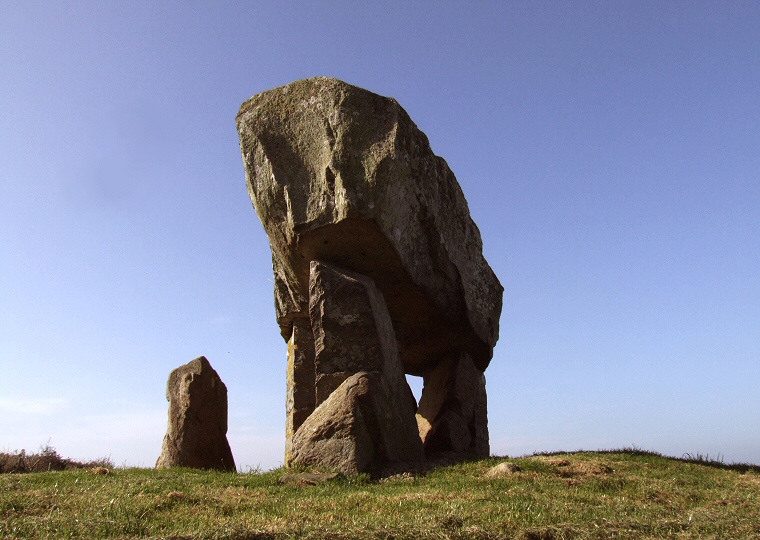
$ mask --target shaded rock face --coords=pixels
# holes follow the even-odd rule
[[[339,440],[373,440],[370,454],[357,442],[352,445],[355,465],[391,459],[393,452],[379,449],[381,437],[360,434],[366,410],[356,404],[375,399],[352,397],[382,394],[390,399],[398,414],[385,416],[404,434],[411,422],[428,452],[452,451],[464,454],[487,455],[488,447],[484,370],[488,367],[498,337],[503,288],[482,255],[482,241],[458,182],[444,160],[434,155],[425,136],[396,101],[334,79],[316,77],[258,94],[243,104],[236,118],[249,193],[271,243],[274,275],[276,315],[283,337],[289,342],[286,463],[305,460],[317,446],[325,450]],[[422,401],[425,406],[414,420],[415,403],[403,374],[421,375],[426,380]],[[328,440],[313,433],[338,433],[325,427],[338,419],[325,420],[328,409],[334,415],[348,415],[344,431],[354,435]],[[353,378],[361,372],[377,383],[361,382]],[[342,405],[333,397],[341,387]]]
[[[205,357],[202,356],[172,371],[169,377],[166,396],[169,403],[169,420],[161,454],[156,464],[156,468],[186,467],[230,471],[235,471],[235,463],[226,437],[228,412],[227,407],[227,388]]]
[[[459,356],[452,356],[443,361],[425,376],[423,390],[416,417],[420,436],[428,454],[451,451],[478,457],[489,457],[490,448],[487,424],[487,400],[484,374],[477,369],[468,355],[464,353]]]
[[[285,461],[286,465],[290,462],[292,450],[292,438],[297,430],[314,410],[316,397],[315,378],[315,348],[311,325],[308,319],[299,318],[294,320],[292,333],[288,345],[287,383],[286,394],[286,438]]]

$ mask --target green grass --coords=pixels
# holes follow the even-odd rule
[[[364,476],[337,479],[318,485],[278,484],[283,469],[264,473],[239,474],[184,470],[114,469],[108,474],[94,474],[87,468],[54,472],[0,474],[0,538],[162,538],[187,539],[374,538],[486,539],[655,538],[760,538],[760,467],[748,465],[727,465],[699,456],[688,461],[635,450],[544,455],[511,459],[523,469],[503,479],[484,479],[486,470],[503,460],[495,458],[440,468],[424,476],[404,475],[377,480]]]

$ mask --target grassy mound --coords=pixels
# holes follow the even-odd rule
[[[136,538],[253,540],[302,538],[443,539],[541,539],[546,540],[598,538],[760,538],[760,466],[728,465],[698,456],[680,460],[636,449],[610,452],[582,452],[532,456],[513,459],[495,458],[438,468],[423,475],[403,474],[380,479],[309,474],[291,475],[281,482],[286,470],[240,474],[178,469],[169,470],[117,469],[105,474],[93,474],[93,470],[75,469],[58,472],[0,475],[0,538]],[[498,476],[487,474],[495,465],[508,461],[514,464]]]

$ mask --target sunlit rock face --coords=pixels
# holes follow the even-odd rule
[[[433,154],[427,138],[396,101],[334,79],[319,77],[300,81],[256,95],[241,106],[237,122],[250,197],[270,240],[274,272],[276,313],[281,332],[290,345],[288,382],[288,453],[293,436],[308,417],[309,410],[327,398],[323,389],[335,390],[344,378],[320,388],[318,366],[331,364],[327,356],[315,361],[315,337],[321,339],[322,350],[346,350],[338,335],[332,343],[314,335],[314,322],[310,309],[310,264],[316,260],[369,278],[384,302],[396,342],[400,371],[430,379],[444,362],[460,366],[462,357],[481,375],[489,363],[498,337],[503,288],[482,255],[482,241],[458,182],[444,160]],[[483,454],[483,428],[473,429],[471,417],[462,422],[473,432],[465,451]],[[443,429],[433,430],[438,418],[426,418],[437,451],[447,449]],[[467,413],[475,407],[450,407],[435,400],[436,406],[425,408],[450,419],[450,410]],[[433,385],[448,396],[460,395],[462,387],[475,388],[481,383],[453,385]],[[299,380],[318,385],[315,390],[299,391]],[[454,374],[469,370],[451,367]],[[485,403],[484,394],[472,402]],[[463,424],[447,420],[446,426]]]

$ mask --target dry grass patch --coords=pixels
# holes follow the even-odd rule
[[[591,475],[609,475],[615,473],[615,469],[606,461],[591,458],[583,459],[576,457],[563,458],[544,456],[535,456],[534,460],[544,463],[552,468],[552,472],[557,475],[563,477],[573,477]]]

